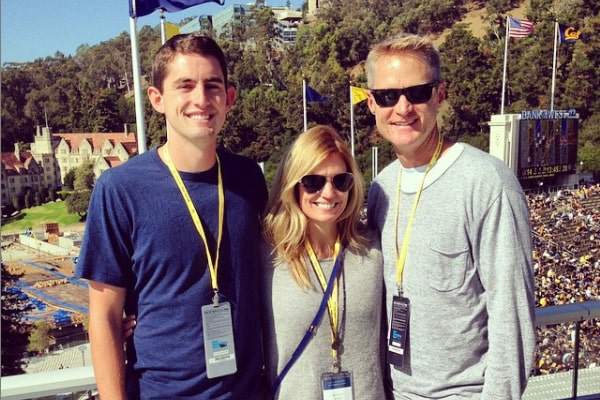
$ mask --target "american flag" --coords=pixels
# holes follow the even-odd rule
[[[509,29],[509,37],[518,38],[526,37],[530,35],[533,31],[534,24],[527,20],[522,20],[510,16],[508,17]]]

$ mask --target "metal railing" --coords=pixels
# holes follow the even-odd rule
[[[2,400],[19,400],[34,399],[42,397],[74,392],[91,391],[96,390],[96,385],[92,367],[88,367],[70,368],[53,371],[16,375],[1,378],[1,383],[0,396]]]
[[[70,392],[92,391],[96,389],[95,381],[92,367],[80,367],[61,370],[4,377],[1,380],[1,400],[20,400],[33,399]],[[572,378],[572,398],[576,400],[579,371],[579,335],[581,321],[600,318],[600,301],[586,301],[588,302],[545,307],[536,309],[536,327],[566,323],[575,323],[575,363]]]
[[[577,399],[577,395],[579,371],[580,337],[580,326],[583,321],[600,318],[600,301],[589,301],[581,303],[576,303],[553,306],[545,307],[536,309],[536,327],[541,327],[565,323],[575,323],[574,338],[574,365],[572,377],[572,392],[571,390],[572,399]]]

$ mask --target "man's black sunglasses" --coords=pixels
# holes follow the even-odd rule
[[[300,179],[299,183],[303,186],[306,192],[310,194],[316,193],[322,190],[329,178],[323,175],[312,174],[310,175],[306,175]],[[343,192],[347,192],[353,186],[353,177],[352,173],[346,172],[335,175],[331,177],[331,181],[336,190]]]
[[[437,86],[439,82],[437,80],[432,82],[400,89],[371,89],[370,91],[377,105],[381,107],[392,107],[396,105],[401,95],[405,95],[408,101],[413,104],[420,104],[428,102],[431,99],[433,88]]]

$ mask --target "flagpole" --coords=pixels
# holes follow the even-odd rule
[[[139,61],[139,53],[137,36],[136,21],[136,17],[130,17],[130,38],[131,44],[134,91],[135,108],[136,116],[137,140],[138,154],[143,154],[146,150],[146,144],[145,127],[143,103],[142,101],[141,72]],[[135,16],[135,11],[136,1],[132,1]]]
[[[307,129],[307,110],[306,91],[306,81],[303,77],[303,123],[304,131],[308,130]]]
[[[354,143],[354,117],[352,95],[352,86],[351,83],[349,87],[350,103],[350,123],[351,143],[351,154],[354,159],[355,154]]]
[[[373,145],[372,150],[371,158],[372,160],[372,181],[375,180],[375,179],[378,174],[378,147]]]
[[[160,25],[161,41],[161,45],[165,43],[166,41],[165,21],[164,11],[161,7],[160,10]]]
[[[509,17],[507,14],[506,19],[506,23],[505,46],[504,52],[503,75],[502,85],[501,102],[501,107],[500,114],[504,114],[505,95],[506,87],[507,64],[508,41],[509,39]]]
[[[555,21],[554,42],[553,60],[552,79],[551,89],[550,110],[553,111],[554,109],[554,99],[555,93],[556,75],[557,59],[558,37],[558,33],[559,25],[557,21]]]

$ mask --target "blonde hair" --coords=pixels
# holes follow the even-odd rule
[[[374,79],[374,67],[381,57],[395,55],[410,53],[421,56],[427,63],[433,76],[431,78],[435,80],[441,80],[440,56],[439,52],[431,40],[427,37],[412,34],[400,33],[372,46],[366,61],[366,66],[367,80],[369,87],[372,87]]]
[[[298,183],[302,177],[310,173],[331,154],[339,154],[345,162],[348,171],[353,174],[354,184],[350,190],[347,205],[337,222],[338,233],[343,246],[355,252],[364,253],[367,241],[359,231],[358,223],[364,200],[364,183],[355,161],[352,157],[345,142],[331,126],[317,125],[298,136],[279,165],[267,206],[267,214],[263,221],[266,238],[273,247],[276,262],[289,264],[294,278],[300,287],[312,288],[305,259],[305,245],[308,239],[307,226],[308,220],[300,208],[299,202]]]

